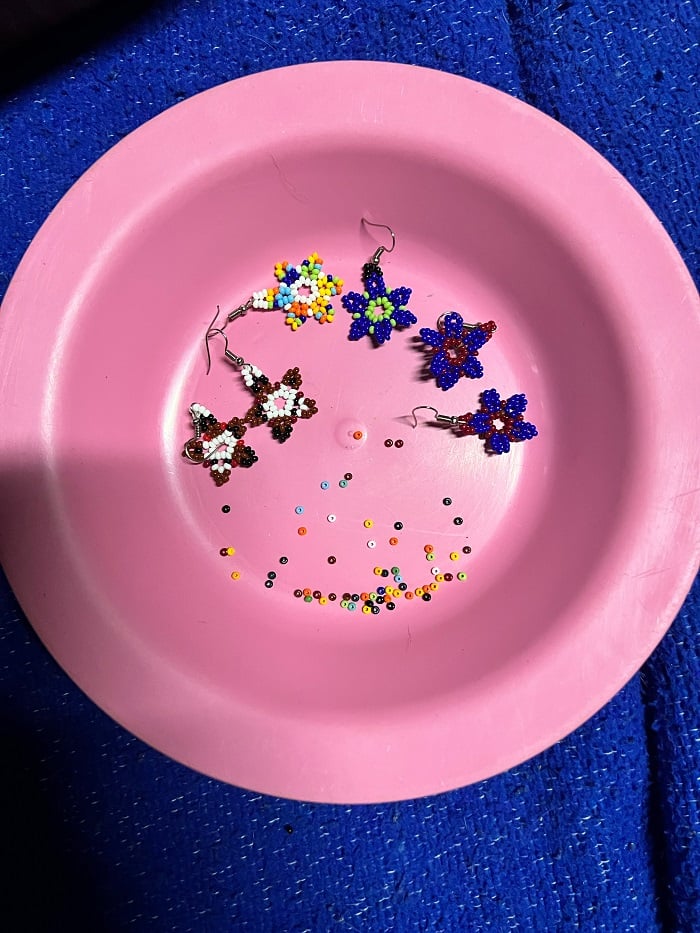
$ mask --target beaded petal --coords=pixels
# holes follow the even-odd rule
[[[362,277],[366,290],[362,293],[351,292],[342,298],[343,306],[353,318],[349,333],[349,340],[359,340],[365,336],[370,336],[377,345],[381,345],[390,339],[392,331],[395,327],[404,328],[417,323],[417,318],[406,307],[411,295],[411,289],[404,287],[398,287],[389,292],[386,287],[381,268],[378,263],[369,262],[363,266]]]
[[[241,440],[246,431],[246,425],[239,419],[235,418],[226,423],[221,422],[204,406],[194,402],[191,409],[193,418],[200,427],[201,436],[188,442],[186,448],[190,459],[208,469],[217,486],[225,484],[229,479],[233,468],[239,467],[250,468],[258,459],[255,451]]]
[[[503,400],[494,388],[482,392],[480,399],[480,409],[474,413],[467,413],[460,419],[466,423],[459,426],[462,433],[469,435],[477,435],[486,442],[485,447],[487,451],[498,455],[509,452],[511,442],[524,441],[536,437],[538,432],[534,424],[524,421],[523,415],[527,407],[527,397],[523,394],[517,394]],[[494,423],[500,421],[500,426]]]
[[[445,391],[453,387],[461,377],[472,378],[481,378],[483,374],[483,366],[477,358],[479,349],[485,345],[496,329],[496,324],[492,321],[474,326],[465,325],[462,317],[455,311],[444,315],[438,323],[437,330],[422,327],[419,332],[420,337],[426,346],[432,349],[432,357],[429,368],[439,387]]]
[[[315,252],[296,266],[286,261],[276,264],[274,274],[280,283],[277,287],[253,293],[253,307],[264,310],[279,309],[284,310],[286,314],[285,323],[295,331],[311,317],[321,323],[333,323],[334,310],[329,299],[342,292],[343,280],[322,271],[323,260]]]
[[[280,381],[273,384],[258,368],[250,364],[245,364],[241,371],[245,383],[255,395],[254,403],[242,420],[253,427],[266,423],[270,425],[273,437],[281,442],[285,441],[291,436],[294,425],[299,418],[308,419],[318,412],[315,400],[305,397],[300,390],[302,379],[298,366],[288,370]]]

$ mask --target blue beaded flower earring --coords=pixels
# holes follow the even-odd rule
[[[349,340],[357,341],[368,335],[378,347],[389,341],[395,328],[406,328],[417,322],[417,318],[407,307],[411,294],[411,288],[399,287],[388,292],[379,261],[384,252],[392,252],[395,247],[396,238],[394,233],[388,225],[372,223],[362,217],[362,222],[369,226],[382,227],[389,231],[392,239],[392,247],[378,246],[371,259],[363,265],[362,274],[364,289],[362,293],[350,292],[341,299],[342,305],[352,316],[352,322],[349,333]]]
[[[453,387],[461,377],[473,379],[482,377],[484,372],[482,364],[478,359],[478,352],[491,338],[497,327],[493,320],[482,324],[465,324],[462,316],[455,312],[449,312],[439,317],[436,330],[429,328],[421,328],[419,334],[424,346],[432,351],[429,367],[430,373],[435,377],[438,387],[445,391]]]
[[[460,416],[452,416],[441,414],[432,406],[421,405],[413,409],[412,416],[414,421],[413,428],[417,427],[416,411],[426,409],[434,412],[436,421],[451,425],[461,435],[477,436],[485,442],[485,450],[489,453],[500,455],[509,452],[512,443],[531,439],[539,435],[536,426],[523,418],[528,402],[525,394],[515,394],[504,400],[496,389],[489,389],[480,394],[480,408],[474,413],[468,412]]]

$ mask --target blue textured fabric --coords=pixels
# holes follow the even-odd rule
[[[4,581],[0,587],[0,654],[4,758],[2,795],[4,842],[13,855],[5,870],[2,915],[4,929],[119,931],[482,931],[700,931],[699,777],[700,769],[700,586],[696,585],[673,627],[640,675],[585,726],[550,750],[506,774],[461,791],[395,805],[351,807],[309,805],[254,795],[210,780],[162,757],[116,726],[69,681],[39,644]],[[632,0],[546,3],[523,0],[347,3],[187,0],[152,6],[107,36],[95,25],[82,36],[83,51],[10,92],[0,109],[0,288],[1,292],[46,214],[75,179],[112,144],[160,110],[216,83],[274,66],[335,58],[384,59],[436,67],[485,82],[533,103],[578,133],[622,171],[660,217],[693,272],[698,273],[698,54],[694,2]]]

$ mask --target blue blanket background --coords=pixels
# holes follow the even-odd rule
[[[671,630],[646,666],[610,704],[574,734],[532,761],[476,786],[426,799],[390,805],[350,807],[311,805],[270,798],[216,783],[161,756],[111,722],[64,675],[36,639],[4,580],[0,585],[0,672],[3,730],[2,829],[11,857],[5,869],[2,917],[22,917],[9,930],[266,931],[624,931],[700,931],[700,659],[698,633],[700,586],[696,585]],[[581,135],[624,174],[660,217],[692,271],[698,274],[698,35],[691,2],[629,0],[537,2],[533,0],[321,2],[293,0],[183,0],[144,7],[107,29],[97,16],[55,31],[10,80],[0,108],[0,292],[45,216],[73,181],[110,146],[161,109],[222,81],[277,66],[323,59],[382,59],[434,67],[483,81],[536,105]]]

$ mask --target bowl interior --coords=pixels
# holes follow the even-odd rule
[[[629,511],[638,446],[629,364],[610,298],[578,251],[575,237],[521,186],[441,155],[430,158],[387,140],[374,147],[288,138],[281,158],[261,148],[219,163],[128,215],[95,268],[63,323],[54,359],[57,377],[45,409],[63,518],[79,571],[120,631],[158,665],[168,665],[228,702],[310,720],[389,715],[395,707],[439,707],[447,695],[466,694],[498,681],[576,623],[567,609],[597,581]],[[289,367],[300,367],[304,391],[318,402],[318,415],[297,424],[288,443],[278,444],[265,426],[247,432],[260,461],[217,489],[205,470],[181,459],[182,444],[191,434],[189,403],[202,402],[222,420],[244,415],[252,400],[237,370],[223,358],[223,341],[212,341],[213,370],[206,376],[203,334],[218,304],[225,312],[274,282],[274,264],[320,253],[326,270],[344,279],[343,292],[361,290],[360,270],[386,232],[361,225],[362,215],[396,230],[397,249],[381,258],[388,287],[409,286],[418,323],[380,348],[347,339],[350,317],[336,297],[333,324],[308,323],[293,333],[280,312],[250,313],[226,329],[231,348],[278,381]],[[540,435],[502,456],[488,456],[480,439],[459,436],[420,410],[416,429],[410,415],[419,404],[457,415],[476,409],[480,392],[495,386],[504,396],[524,391]],[[472,322],[496,321],[499,330],[479,354],[487,374],[443,393],[425,373],[425,357],[416,333],[450,309]],[[440,584],[430,601],[401,599],[376,615],[340,608],[342,594],[369,592],[386,581],[373,568],[398,567],[410,590],[433,581],[435,568],[456,578]],[[292,595],[305,587],[339,598],[324,605]]]

